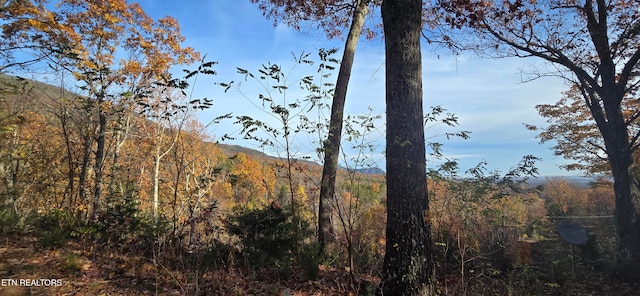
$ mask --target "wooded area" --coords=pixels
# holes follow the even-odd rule
[[[342,60],[336,59],[337,48],[296,54],[288,66],[266,62],[256,69],[237,68],[237,77],[218,77],[215,61],[202,58],[196,48],[184,47],[178,20],[168,16],[154,21],[138,4],[120,0],[8,1],[1,2],[2,34],[0,48],[0,292],[19,295],[72,294],[291,295],[637,295],[640,248],[638,160],[638,62],[640,58],[640,14],[638,1],[441,1],[399,0],[291,1],[251,0],[268,17],[296,28],[303,22],[314,23],[330,37],[339,37],[349,28]],[[464,172],[455,160],[443,158],[441,142],[450,137],[469,138],[469,132],[457,130],[457,116],[439,105],[423,111],[421,54],[425,39],[456,52],[468,50],[495,57],[510,56],[540,58],[557,66],[558,72],[534,73],[565,77],[571,86],[557,104],[537,106],[548,126],[528,126],[544,141],[555,141],[554,152],[576,162],[566,166],[590,174],[583,185],[561,178],[537,179],[536,156],[526,155],[507,172],[495,171],[485,161]],[[360,36],[385,36],[386,126],[375,126],[379,114],[343,114],[355,46]],[[200,76],[217,76],[217,87],[263,107],[263,114],[223,114],[205,124],[197,121],[196,112],[211,108],[216,99],[191,96]],[[386,173],[373,170],[369,158],[372,133],[386,134]],[[575,221],[589,235],[584,242],[573,246],[557,232],[561,221]],[[313,135],[317,157],[299,157],[293,140],[299,135]],[[241,133],[213,138],[206,128],[223,120],[234,121]],[[223,142],[233,136],[279,151],[277,157]],[[44,67],[57,86],[26,78],[15,73],[39,73]],[[436,124],[450,129],[445,138],[425,138],[425,132]],[[342,145],[359,150],[357,156],[338,166]],[[382,24],[371,24],[368,15],[380,11]],[[18,280],[49,279],[47,283],[30,285]],[[251,84],[259,87],[257,94],[242,86]],[[431,166],[426,159],[439,159],[442,165]],[[306,93],[301,97],[286,95],[294,90]],[[292,67],[306,74],[291,76]],[[171,74],[184,67],[183,76]]]

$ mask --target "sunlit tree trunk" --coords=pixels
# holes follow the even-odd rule
[[[185,116],[177,126],[175,130],[170,132],[174,134],[170,140],[169,147],[163,150],[162,147],[165,141],[165,137],[166,128],[161,121],[155,124],[154,138],[155,140],[154,158],[153,185],[153,214],[154,220],[157,220],[159,216],[159,205],[160,203],[159,198],[160,168],[161,160],[169,153],[170,153],[178,140],[179,135],[182,131],[182,126],[188,115],[183,115]],[[171,123],[167,122],[165,123],[168,125]]]
[[[120,115],[125,117],[124,118],[120,117],[118,123],[119,127],[115,129],[114,134],[115,142],[114,147],[111,166],[111,171],[109,185],[109,194],[112,195],[119,191],[124,194],[127,189],[122,187],[122,179],[120,179],[120,174],[119,160],[120,152],[122,148],[126,142],[129,134],[129,130],[131,126],[131,115],[128,111],[123,111],[126,112]]]
[[[332,104],[328,136],[323,145],[324,151],[324,162],[320,189],[318,213],[318,241],[320,250],[322,254],[327,243],[333,235],[333,227],[331,219],[333,210],[331,204],[335,194],[335,187],[343,122],[343,116],[348,86],[350,78],[356,47],[364,25],[365,17],[368,11],[369,0],[359,0],[354,11],[351,26],[345,44],[343,55],[340,66]]]

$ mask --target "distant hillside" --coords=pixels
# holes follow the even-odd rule
[[[232,156],[238,153],[243,153],[250,156],[260,159],[277,160],[284,160],[284,158],[270,155],[258,150],[238,145],[233,145],[221,143],[217,143],[218,147],[226,154],[229,156]],[[321,165],[313,161],[302,159],[294,159],[299,163],[305,164],[311,166],[316,166],[320,167]]]
[[[369,167],[371,168],[367,168],[357,169],[356,171],[362,174],[367,175],[385,175],[385,171],[377,167]]]
[[[569,183],[579,187],[589,187],[591,183],[595,182],[599,176],[540,176],[540,177],[529,179],[527,182],[529,186],[534,187],[544,184],[547,180],[556,179],[561,179],[565,180]]]
[[[259,150],[253,149],[238,145],[232,145],[221,143],[217,143],[218,147],[226,154],[229,156],[232,156],[238,153],[243,153],[253,157],[258,158],[274,160],[282,160],[282,158],[274,156],[269,155]],[[383,170],[377,167],[372,167],[370,168],[363,168],[355,170],[359,173],[366,175],[384,175],[385,173]],[[301,159],[296,159],[297,162],[305,164],[314,167],[321,167],[321,164],[312,161]],[[344,167],[340,167],[341,169],[346,170]]]
[[[70,95],[71,93],[57,86],[17,76],[8,75],[4,74],[0,74],[0,93],[4,95],[29,94],[30,95],[20,98],[22,99],[29,98],[37,101],[41,101],[46,98],[55,98],[66,95]]]
[[[243,153],[248,155],[255,156],[261,158],[268,158],[277,159],[276,157],[270,156],[263,152],[253,149],[237,145],[232,145],[220,143],[215,144],[226,154],[230,156],[231,156],[238,153]]]

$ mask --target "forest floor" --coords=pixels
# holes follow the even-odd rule
[[[249,272],[218,271],[202,273],[171,268],[155,263],[151,259],[135,256],[88,254],[79,243],[72,241],[60,247],[42,248],[35,237],[27,235],[10,235],[0,239],[0,296],[5,295],[356,295],[373,295],[379,278],[357,274],[356,282],[365,283],[357,287],[351,286],[349,273],[343,270],[321,268],[318,280],[303,280],[295,274],[287,280],[268,279]],[[546,281],[536,277],[535,273],[520,270],[493,277],[488,276],[469,278],[464,286],[460,285],[461,279],[454,275],[440,278],[436,287],[439,295],[640,295],[640,283],[619,283],[610,277],[603,277],[596,272],[584,274],[560,283]]]
[[[318,280],[311,281],[298,279],[294,276],[287,280],[256,278],[260,275],[245,275],[249,272],[228,272],[223,270],[202,274],[192,271],[186,272],[156,264],[151,259],[135,256],[87,254],[82,246],[72,241],[61,247],[41,248],[36,237],[20,235],[11,235],[0,239],[0,296],[9,295],[348,295],[358,288],[350,287],[349,274],[345,271],[321,268]],[[357,281],[362,282],[378,283],[375,277],[358,276]]]

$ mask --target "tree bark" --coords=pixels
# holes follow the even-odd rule
[[[346,40],[342,59],[340,65],[335,89],[333,97],[328,136],[324,143],[324,162],[320,189],[318,215],[318,233],[319,253],[323,254],[327,243],[330,241],[334,231],[331,219],[333,211],[331,204],[335,193],[335,186],[340,148],[341,137],[343,125],[343,117],[347,91],[352,69],[356,47],[364,25],[364,21],[368,11],[369,0],[358,0],[353,14],[351,26]]]
[[[80,131],[82,133],[83,141],[83,154],[82,161],[80,167],[79,179],[78,184],[78,191],[79,203],[84,204],[86,197],[86,190],[87,176],[90,158],[92,142],[91,132],[88,127],[87,130],[82,130],[82,127]]]
[[[95,174],[94,185],[94,193],[92,213],[92,217],[95,218],[97,213],[100,208],[100,203],[102,192],[103,166],[105,155],[106,134],[107,124],[107,116],[106,112],[102,109],[104,101],[101,98],[98,102],[99,129],[98,133],[96,155],[94,167]]]
[[[422,0],[385,0],[381,6],[385,40],[386,66],[386,118],[387,126],[386,139],[387,203],[386,250],[383,269],[383,281],[382,288],[385,295],[428,295],[431,270],[431,244],[426,175],[425,142],[423,124],[421,47],[420,48]]]
[[[154,157],[153,183],[153,214],[154,222],[158,222],[159,212],[159,174],[161,157],[160,148],[160,143],[157,141],[156,145]]]
[[[627,124],[621,110],[620,101],[613,88],[601,87],[599,96],[604,103],[604,108],[594,104],[590,105],[594,118],[598,122],[598,126],[603,137],[611,169],[612,176],[614,180],[615,206],[614,214],[616,226],[616,232],[618,239],[618,247],[617,260],[620,265],[638,264],[640,260],[640,216],[639,210],[640,206],[640,195],[639,188],[640,184],[633,173],[633,151],[627,129]]]
[[[74,207],[75,203],[75,186],[75,178],[76,168],[72,144],[71,137],[69,129],[69,114],[65,106],[59,113],[55,113],[59,120],[65,145],[66,158],[67,166],[68,166],[67,177],[68,178],[67,185],[63,194],[63,199],[67,197],[69,198],[67,204],[70,208]]]

